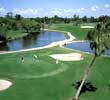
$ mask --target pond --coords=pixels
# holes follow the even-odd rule
[[[47,45],[55,41],[60,41],[65,39],[65,37],[63,33],[57,32],[39,32],[41,33],[31,34],[30,34],[22,38],[15,40],[9,41],[7,44],[0,46],[0,50],[3,51],[3,50],[8,51],[13,51],[17,50],[26,49],[40,47]]]
[[[90,44],[90,43],[86,41],[87,42],[74,42],[66,45],[65,47],[68,48],[81,51],[85,52],[94,53],[94,50],[91,50],[89,46]],[[110,51],[108,50],[106,50],[104,54],[105,55],[110,55]]]

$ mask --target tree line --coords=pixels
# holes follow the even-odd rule
[[[74,25],[78,25],[82,23],[93,23],[102,22],[106,22],[110,21],[110,16],[101,16],[97,18],[96,18],[92,16],[88,18],[87,16],[80,17],[77,15],[73,15],[73,17],[71,18],[64,17],[60,17],[56,15],[52,17],[46,17],[48,16],[43,17],[29,18],[25,18],[21,15],[19,14],[13,15],[13,13],[12,12],[8,12],[4,17],[0,17],[0,37],[1,35],[3,40],[3,37],[6,37],[6,35],[10,30],[19,31],[19,30],[23,32],[24,33],[38,32],[42,29],[43,29],[45,25],[48,25],[62,23],[72,23]]]
[[[40,31],[41,26],[40,23],[38,23],[35,19],[27,18],[23,18],[20,14],[16,14],[14,17],[13,14],[14,13],[8,12],[5,17],[0,17],[0,33],[3,34],[7,33],[7,31],[12,30],[22,30],[23,32],[27,32],[27,33],[35,31]]]
[[[101,16],[97,18],[92,16],[90,17],[85,16],[81,17],[80,17],[77,15],[73,15],[73,17],[69,18],[65,17],[64,19],[64,17],[60,17],[56,15],[52,17],[46,17],[48,16],[42,17],[43,18],[37,17],[35,18],[37,22],[42,23],[48,24],[52,24],[55,23],[53,24],[62,23],[72,23],[78,25],[76,24],[87,23],[93,23],[102,22],[106,22],[110,21],[110,16],[104,15]]]

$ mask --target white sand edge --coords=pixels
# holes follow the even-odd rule
[[[10,81],[6,80],[0,80],[0,91],[2,91],[8,89],[12,84]]]
[[[80,26],[80,28],[94,28],[94,26]]]
[[[67,54],[56,54],[48,55],[51,57],[57,60],[64,61],[78,61],[83,59],[81,54],[79,53],[71,53]]]
[[[67,33],[70,38],[68,39],[63,40],[61,41],[53,42],[48,45],[41,47],[36,48],[24,49],[16,51],[1,51],[0,54],[4,54],[13,53],[21,52],[34,50],[38,50],[42,49],[49,48],[59,45],[61,47],[66,44],[70,43],[71,42],[76,38],[73,36],[72,35],[70,32],[67,32]],[[56,30],[52,30],[50,31],[54,31]],[[59,32],[63,32],[65,31],[61,31]],[[47,30],[46,28],[45,30]]]

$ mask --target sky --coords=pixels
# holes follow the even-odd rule
[[[81,17],[86,16],[90,17],[91,16],[98,17],[102,15],[106,15],[110,16],[110,0],[0,0],[0,16],[2,16],[6,15],[7,12],[12,12],[15,16],[16,14],[20,14],[24,17],[42,17],[46,16],[51,17],[55,15],[58,15],[60,17],[73,17],[74,14],[75,16],[75,14],[80,16]]]

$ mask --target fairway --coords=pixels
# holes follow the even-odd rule
[[[60,49],[59,47],[55,47],[55,48],[32,51],[24,52],[17,53],[7,54],[0,55],[1,62],[0,63],[0,75],[1,79],[10,80],[11,83],[12,81],[12,86],[6,90],[1,92],[0,100],[1,99],[7,100],[8,97],[9,99],[8,100],[16,99],[17,100],[24,98],[24,100],[31,100],[29,99],[36,100],[36,98],[39,98],[41,100],[43,100],[45,96],[43,95],[47,95],[46,100],[52,99],[53,97],[52,95],[58,92],[58,93],[56,96],[56,98],[60,98],[59,96],[60,90],[59,92],[60,87],[62,88],[61,91],[63,91],[64,87],[63,89],[62,82],[66,85],[65,81],[64,78],[62,75],[70,69],[70,66],[68,66],[67,62],[60,61],[57,65],[56,62],[56,60],[48,56],[51,54],[56,53],[70,53],[73,51],[69,51],[64,49]],[[24,58],[24,62],[21,61],[21,57],[23,56]],[[61,86],[57,89],[54,88],[57,87],[58,84]],[[34,58],[35,53],[37,55],[37,59]],[[47,93],[46,90],[50,87],[51,87]],[[11,95],[16,92],[16,95],[14,96]],[[62,79],[60,80],[59,80],[60,78]],[[61,81],[62,80],[64,80],[64,81]],[[56,85],[55,87],[53,86]],[[58,76],[59,78],[57,78]],[[36,93],[37,91],[37,95]],[[6,58],[8,59],[5,59]],[[59,76],[60,74],[60,77]],[[25,96],[27,97],[24,97]]]
[[[3,66],[0,71],[0,72],[2,75],[6,75],[8,72],[8,76],[14,78],[23,79],[27,78],[28,79],[35,78],[39,78],[51,76],[55,74],[56,74],[60,73],[64,71],[69,67],[65,65],[61,62],[58,63],[60,64],[56,64],[54,59],[50,58],[51,57],[46,56],[46,60],[43,56],[38,56],[37,60],[36,58],[35,60],[34,56],[28,56],[28,55],[24,57],[24,59],[23,63],[19,55],[18,57],[17,55],[16,59],[12,56],[8,58],[8,62],[7,60],[3,60],[1,65],[1,63],[0,62],[0,66]],[[8,66],[7,64],[5,65],[3,64],[8,63]],[[11,64],[14,63],[14,66]],[[10,66],[11,65],[13,66]]]
[[[110,0],[47,0],[0,0],[0,100],[110,100],[110,38]]]
[[[87,32],[91,29],[85,28],[81,29],[80,26],[76,26],[71,24],[51,24],[53,25],[49,26],[49,30],[50,29],[61,31],[66,31],[67,33],[67,31],[71,32],[72,35],[76,37],[77,40],[84,40],[86,36]],[[67,38],[69,37],[65,34],[65,35]]]
[[[91,54],[81,53],[84,59],[79,61],[60,61],[57,65],[55,60],[48,55],[65,53],[66,54],[71,53],[75,53],[76,51],[61,48],[57,47],[53,47],[53,48],[39,50],[24,52],[0,55],[0,60],[1,58],[0,65],[0,79],[10,80],[8,81],[12,82],[12,86],[10,87],[6,90],[0,92],[0,100],[23,100],[34,100],[68,100],[72,97],[76,90],[75,91],[75,87],[72,86],[72,84],[81,79],[84,72],[84,71],[88,65],[90,60],[92,59],[92,55]],[[109,79],[110,68],[108,67],[109,63],[110,65],[109,58],[105,57],[100,57],[102,58],[97,59],[96,63],[88,79],[91,83],[91,84],[97,88],[98,89],[94,92],[88,92],[88,91],[81,95],[81,96],[80,100],[93,100],[97,98],[97,100],[101,100],[110,98],[110,91],[108,86],[110,82]],[[24,62],[20,61],[22,56],[24,57]],[[37,59],[34,58],[34,55],[37,55]],[[98,99],[98,96],[102,97]],[[106,67],[108,68],[106,70],[105,66]]]

